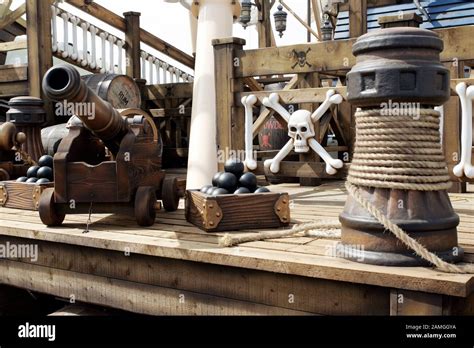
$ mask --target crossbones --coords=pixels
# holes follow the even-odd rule
[[[282,116],[288,122],[288,134],[291,138],[277,154],[273,159],[266,160],[264,165],[269,168],[272,173],[278,173],[280,169],[280,163],[293,149],[297,153],[307,153],[311,149],[323,159],[326,164],[326,172],[331,175],[336,174],[337,170],[343,167],[343,162],[338,159],[333,159],[321,145],[314,139],[315,135],[314,124],[322,117],[332,104],[338,104],[342,102],[342,96],[338,94],[333,90],[329,90],[323,103],[312,113],[306,110],[299,110],[291,114],[279,103],[279,95],[275,93],[270,94],[270,96],[263,99],[263,105],[272,109]],[[245,107],[246,121],[246,158],[245,163],[248,169],[252,170],[257,167],[256,162],[252,156],[252,106],[256,103],[257,99],[254,95],[250,95],[242,99],[242,103]]]
[[[474,86],[467,87],[466,83],[462,82],[456,86],[456,91],[459,96],[461,103],[462,116],[461,125],[461,158],[459,163],[453,168],[453,172],[457,177],[461,177],[464,175],[469,178],[474,178],[474,167],[472,164],[472,148],[473,142],[472,127],[473,109],[472,104],[474,100]]]

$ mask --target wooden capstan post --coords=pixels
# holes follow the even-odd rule
[[[371,32],[360,37],[353,46],[353,53],[357,58],[357,63],[347,75],[347,98],[352,105],[359,108],[356,113],[356,141],[353,159],[347,181],[350,194],[340,218],[342,229],[343,257],[361,262],[384,265],[402,265],[406,266],[426,264],[420,245],[443,260],[456,261],[462,259],[462,249],[459,249],[456,228],[460,220],[453,210],[446,190],[449,186],[449,177],[440,139],[440,113],[434,109],[448,100],[450,95],[449,72],[440,62],[440,54],[443,49],[443,42],[436,33],[424,29],[394,27]],[[396,236],[387,230],[395,231],[397,226],[404,230],[405,235]],[[410,249],[406,245],[410,239],[415,240],[418,244]]]

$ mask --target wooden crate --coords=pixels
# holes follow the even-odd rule
[[[193,190],[188,190],[186,193],[186,208],[185,212],[187,221],[208,232],[214,232],[232,230],[271,228],[286,226],[290,223],[289,195],[286,193],[268,193],[212,196]]]
[[[53,183],[42,184],[40,185],[31,183],[27,183],[12,181],[2,181],[0,184],[0,206],[10,208],[14,208],[26,210],[38,210],[40,196],[44,189],[51,187],[55,187]]]

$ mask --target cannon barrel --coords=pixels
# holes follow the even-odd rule
[[[56,102],[70,110],[69,106],[72,105],[72,109],[75,115],[80,118],[86,127],[104,142],[104,143],[115,156],[118,152],[122,139],[129,131],[129,127],[126,121],[112,105],[102,99],[90,89],[82,79],[78,71],[74,67],[66,65],[59,65],[53,67],[47,71],[43,79],[42,86],[46,97],[55,102]]]

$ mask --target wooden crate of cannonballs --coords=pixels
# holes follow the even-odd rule
[[[188,190],[186,193],[186,203],[185,212],[187,221],[208,232],[216,232],[232,230],[276,228],[289,225],[290,219],[289,195],[285,193],[234,194],[213,196],[205,194],[195,190]]]
[[[0,206],[8,208],[12,208],[28,210],[38,210],[40,196],[45,189],[50,187],[54,187],[54,183],[39,184],[11,181],[2,181],[0,184]]]

